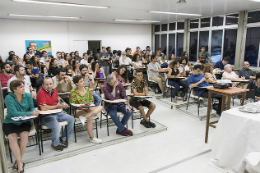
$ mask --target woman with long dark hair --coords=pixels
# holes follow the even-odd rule
[[[58,68],[58,64],[57,59],[53,59],[55,58],[51,59],[51,61],[49,65],[48,75],[51,76],[56,76],[56,72]]]
[[[117,81],[121,83],[121,84],[125,84],[130,82],[129,81],[127,77],[127,67],[123,65],[120,66],[116,69],[117,70],[111,73],[111,74],[116,77]]]
[[[62,67],[67,70],[67,66],[69,65],[70,54],[69,53],[65,53],[64,57],[64,61],[62,63]]]
[[[77,60],[75,58],[72,62],[72,76],[82,75],[81,74],[79,69],[80,65],[80,62]]]
[[[38,67],[39,69],[39,73],[41,73],[41,68],[40,59],[36,56],[32,56],[31,58],[31,62],[32,62],[34,67]]]
[[[31,57],[27,54],[24,54],[23,59],[23,65],[25,66],[26,65],[26,61],[30,61]]]
[[[70,56],[72,59],[75,59],[75,54],[76,53],[72,52],[71,51]]]

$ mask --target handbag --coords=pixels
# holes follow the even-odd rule
[[[215,88],[222,89],[226,89],[230,87],[232,87],[232,83],[217,83],[213,84],[214,89]]]

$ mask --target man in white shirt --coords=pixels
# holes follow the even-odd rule
[[[161,69],[160,64],[158,62],[158,58],[154,55],[151,56],[151,61],[148,66],[149,76],[150,79],[153,80],[157,82],[161,90],[161,92],[165,92],[164,93],[163,95],[167,96],[168,94],[166,90],[167,90],[166,85],[166,80],[164,75],[158,73],[162,72],[166,72],[169,70],[165,69]],[[163,83],[164,81],[164,85]]]
[[[30,56],[31,57],[35,55],[35,53],[34,53],[32,48],[31,47],[27,47],[29,57]]]
[[[45,64],[45,62],[48,62],[47,52],[46,51],[42,51],[42,53],[43,57],[41,57],[40,62],[43,64]]]
[[[222,78],[225,80],[238,81],[245,80],[245,77],[243,76],[242,75],[240,79],[237,74],[233,71],[232,70],[232,66],[229,64],[225,65],[224,68],[225,72],[223,73]],[[247,88],[247,84],[246,83],[236,82],[231,83],[234,84],[231,86],[245,89]]]
[[[87,53],[83,53],[83,58],[80,62],[80,64],[84,64],[88,66],[88,57]]]

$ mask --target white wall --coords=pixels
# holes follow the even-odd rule
[[[142,50],[149,45],[151,46],[151,25],[118,24],[100,23],[74,22],[41,21],[18,20],[0,19],[0,55],[5,59],[6,59],[10,50],[13,50],[18,56],[22,57],[26,50],[25,44],[25,40],[51,40],[52,44],[52,51],[54,56],[57,51],[61,51],[68,52],[73,51],[73,40],[102,40],[102,46],[111,46],[113,50],[123,50],[127,47],[131,47],[134,52],[136,46],[140,46]]]

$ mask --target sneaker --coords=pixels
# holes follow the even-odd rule
[[[144,121],[142,121],[139,123],[147,128],[151,128],[151,127],[148,122]]]
[[[117,131],[119,130],[117,128],[116,134],[118,134],[123,136],[127,136],[129,135],[125,132],[126,130],[126,129],[121,132]]]
[[[156,124],[150,121],[148,124],[151,126],[149,127],[155,128],[156,126]]]
[[[79,118],[81,122],[83,125],[84,127],[86,120],[86,118],[82,116],[79,116]]]
[[[102,142],[102,140],[94,137],[92,140],[90,138],[90,142],[98,144],[101,144]]]
[[[61,137],[60,140],[60,144],[63,148],[67,148],[68,146],[68,145],[67,141],[62,141]]]
[[[56,146],[56,147],[51,144],[51,146],[54,150],[59,152],[63,151],[63,147],[60,145]]]
[[[133,136],[133,133],[130,129],[129,131],[126,127],[125,133],[129,135],[129,136]]]

